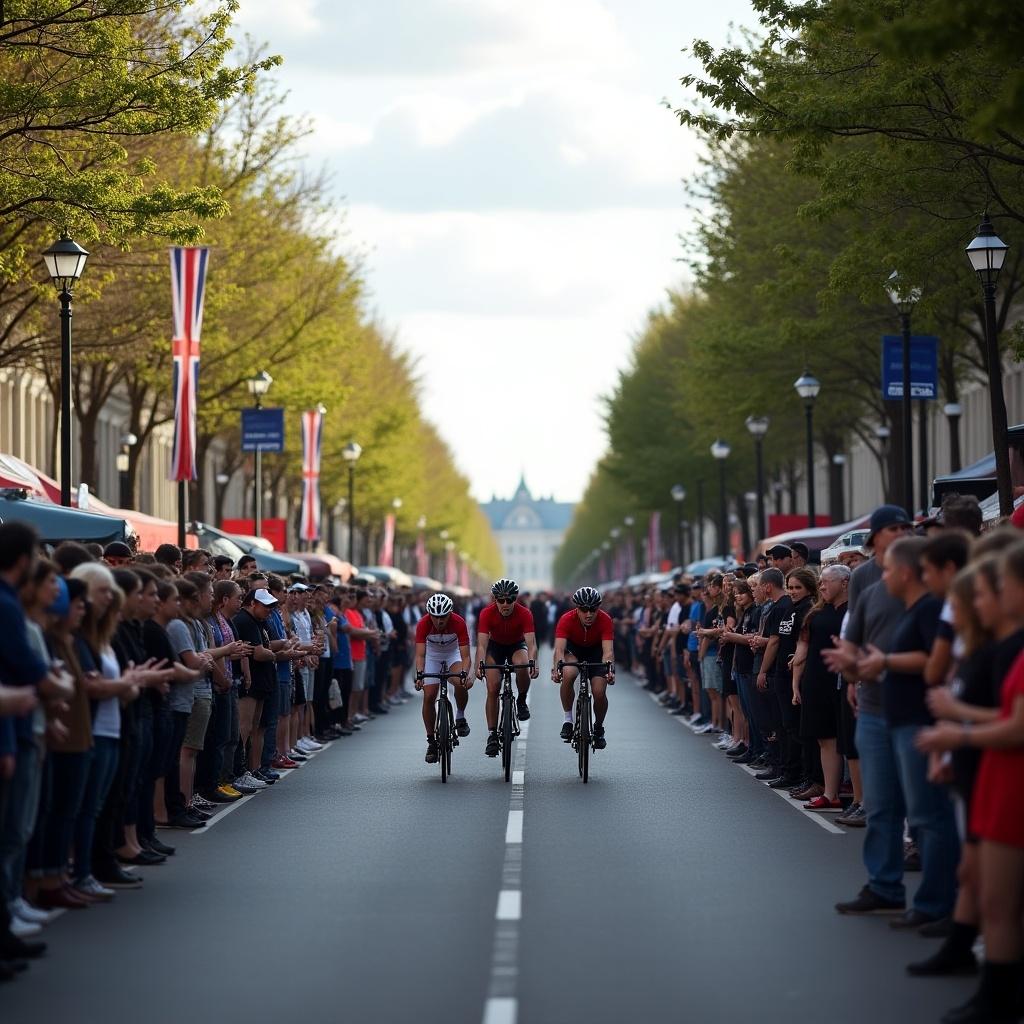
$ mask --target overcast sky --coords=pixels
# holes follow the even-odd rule
[[[311,115],[317,128],[306,144],[310,162],[330,169],[352,248],[364,254],[373,309],[418,361],[426,412],[448,440],[478,499],[511,495],[522,469],[534,493],[577,501],[605,444],[600,397],[611,391],[648,310],[684,278],[678,234],[687,227],[682,182],[696,171],[696,144],[662,103],[682,98],[678,80],[691,65],[680,51],[698,36],[722,45],[735,25],[754,25],[747,0],[376,0],[241,0],[240,27],[286,59],[279,75],[293,113]]]

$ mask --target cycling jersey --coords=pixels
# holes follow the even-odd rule
[[[556,639],[565,639],[577,647],[588,647],[606,640],[613,640],[614,630],[613,621],[609,615],[599,608],[594,622],[589,628],[583,625],[576,610],[573,609],[562,615],[556,626],[555,635]]]
[[[459,646],[469,646],[468,630],[464,618],[453,612],[443,630],[437,630],[430,616],[425,616],[416,624],[415,643],[426,645],[428,654],[437,654],[454,652],[457,657]]]
[[[511,614],[507,617],[502,615],[497,605],[492,603],[481,611],[477,625],[478,634],[487,634],[494,643],[501,645],[516,645],[525,638],[525,634],[535,632],[533,615],[526,607],[518,603],[514,604]]]

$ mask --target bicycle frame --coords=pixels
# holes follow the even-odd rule
[[[435,717],[434,736],[438,751],[442,782],[446,783],[451,771],[451,758],[453,749],[459,742],[455,727],[454,716],[448,696],[448,678],[466,679],[465,671],[452,673],[447,671],[447,663],[442,662],[438,673],[417,673],[417,680],[422,681],[428,679],[436,679],[440,682],[435,707]]]
[[[578,773],[586,784],[589,780],[589,755],[594,746],[594,733],[592,713],[592,692],[590,684],[591,670],[603,667],[607,673],[611,667],[609,662],[592,663],[588,662],[573,662],[559,661],[556,666],[560,675],[566,667],[576,668],[578,673],[579,691],[577,695],[571,745],[578,755]]]
[[[535,666],[532,660],[524,665],[511,664],[506,660],[503,664],[481,663],[480,668],[484,671],[497,669],[503,673],[499,699],[498,739],[502,754],[502,764],[505,781],[509,782],[511,778],[512,755],[511,746],[516,736],[520,735],[520,727],[511,682],[513,672],[522,669],[531,669]]]

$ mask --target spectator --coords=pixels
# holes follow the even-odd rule
[[[154,553],[154,557],[157,563],[167,566],[175,575],[180,575],[182,571],[183,562],[181,549],[175,545],[167,543],[158,545]]]
[[[125,542],[115,541],[107,545],[103,550],[103,560],[112,569],[127,567],[132,563],[134,556],[132,549]]]
[[[234,565],[233,561],[229,556],[223,555],[215,555],[212,561],[213,576],[212,577],[215,583],[222,580],[230,580],[231,578]]]

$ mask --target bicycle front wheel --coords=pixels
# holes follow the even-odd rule
[[[502,762],[505,782],[509,782],[511,777],[513,728],[513,721],[512,698],[510,693],[503,696],[501,739],[502,751]]]
[[[437,712],[438,716],[437,727],[437,743],[442,783],[446,783],[450,770],[451,744],[451,731],[450,710],[447,701],[439,702]]]
[[[580,701],[579,738],[578,752],[579,758],[579,774],[585,784],[589,781],[589,757],[591,746],[591,711],[589,699],[584,698]]]

